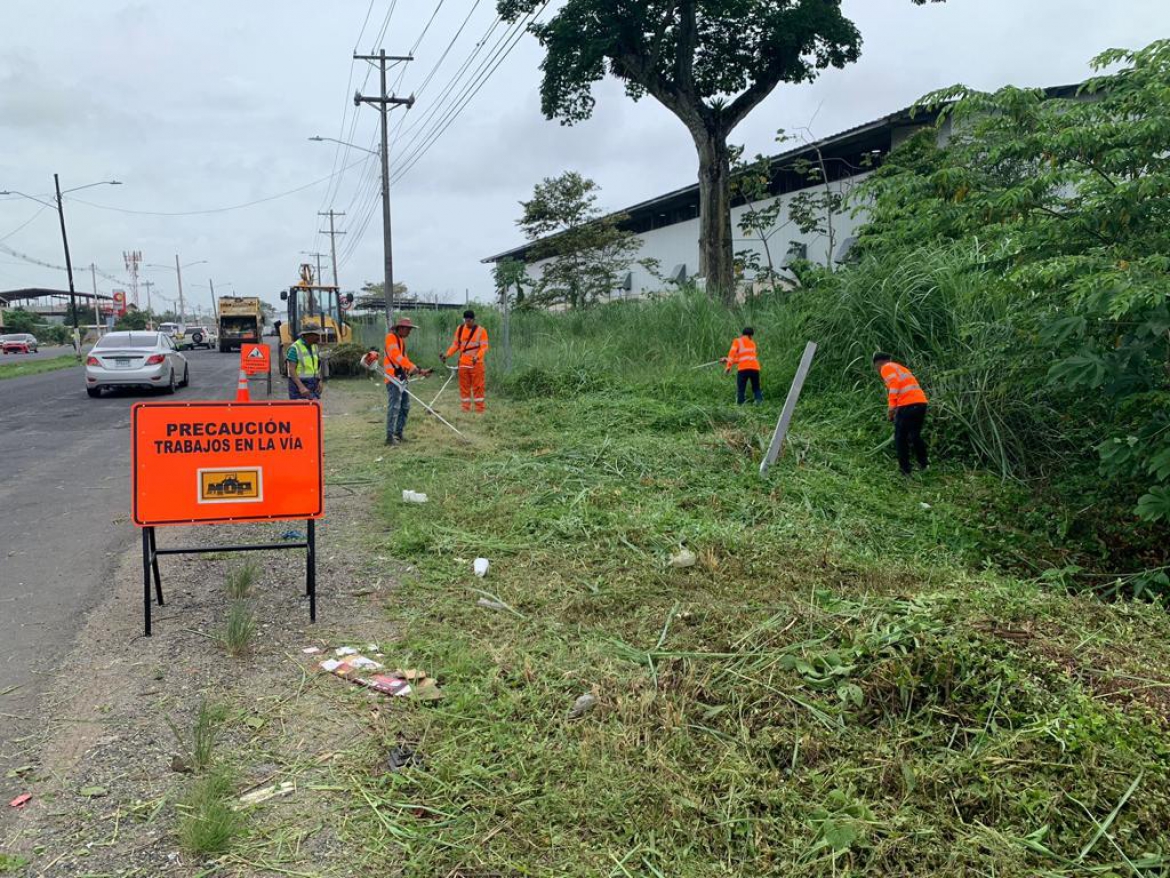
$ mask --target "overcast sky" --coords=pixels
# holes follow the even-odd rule
[[[600,183],[605,207],[617,209],[695,181],[696,158],[686,130],[651,99],[634,105],[612,81],[599,88],[595,119],[572,128],[545,121],[538,110],[540,47],[526,35],[443,134],[421,153],[434,124],[445,121],[462,86],[447,88],[494,23],[494,0],[282,0],[184,3],[104,0],[0,0],[0,188],[49,198],[55,171],[65,189],[111,178],[124,182],[66,196],[67,223],[79,289],[89,289],[91,261],[108,276],[97,280],[106,293],[123,277],[122,251],[141,250],[147,263],[201,262],[183,272],[187,297],[209,305],[208,277],[223,291],[277,300],[278,290],[295,282],[303,251],[328,253],[327,222],[315,214],[331,207],[348,215],[337,223],[341,286],[350,290],[383,276],[376,160],[306,139],[316,134],[376,146],[377,112],[352,106],[353,90],[375,91],[377,79],[362,62],[350,63],[354,48],[404,54],[417,42],[416,61],[390,76],[400,94],[418,93],[416,108],[393,113],[395,276],[415,291],[449,300],[490,296],[490,274],[479,260],[518,243],[517,204],[542,177],[576,169]],[[1087,76],[1089,59],[1105,47],[1139,47],[1170,33],[1170,2],[1157,0],[958,0],[921,9],[904,0],[844,0],[866,41],[860,63],[826,74],[813,86],[781,87],[732,137],[753,153],[773,151],[775,130],[809,127],[819,138],[903,108],[929,90],[959,82],[982,88],[1070,83]],[[27,286],[66,287],[65,272],[24,260],[64,265],[55,213],[21,198],[0,198],[0,290]],[[174,270],[147,268],[157,294],[175,296]],[[506,33],[498,26],[459,82],[468,81]],[[302,187],[301,191],[248,207],[225,210]]]

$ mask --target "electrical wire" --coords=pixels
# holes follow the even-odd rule
[[[49,208],[46,206],[41,206],[30,218],[10,232],[0,238],[0,242],[4,241],[12,237],[29,225],[39,217],[44,210]]]
[[[98,209],[132,215],[168,217],[179,217],[217,214],[239,210],[281,199],[306,190],[332,179],[336,176],[363,162],[359,161],[343,167],[341,170],[298,187],[276,194],[244,203],[216,208],[178,212],[137,210],[99,204],[74,197],[65,199]]]
[[[391,178],[392,183],[401,180],[417,164],[459,117],[469,104],[478,94],[515,48],[531,23],[550,5],[547,1],[525,21],[517,22],[518,26],[511,31],[511,41],[502,51],[498,48],[502,41],[498,42],[495,54],[479,67],[476,73],[479,77],[478,81],[471,80],[456,99],[447,116],[442,118],[424,136],[424,140],[414,153],[405,158],[397,171]],[[509,39],[507,31],[503,40]]]

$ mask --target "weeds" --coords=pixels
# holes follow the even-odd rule
[[[198,772],[205,772],[212,766],[219,725],[223,722],[227,712],[223,706],[207,704],[206,700],[201,700],[189,736],[183,735],[176,725],[168,717],[167,721],[183,754],[183,758],[191,770]]]
[[[228,597],[234,600],[241,600],[250,596],[251,590],[258,577],[259,570],[254,562],[249,561],[230,572],[227,582],[227,591]]]
[[[232,775],[221,767],[195,780],[187,794],[179,804],[178,834],[181,846],[192,855],[211,856],[225,853],[242,829],[242,817],[233,807],[235,790]]]
[[[343,839],[371,863],[409,875],[453,874],[664,875],[1032,875],[1158,874],[1167,867],[1170,761],[1157,718],[1135,699],[1122,700],[1081,665],[1139,677],[1170,662],[1170,621],[1155,607],[1105,607],[972,570],[985,556],[985,536],[967,524],[967,503],[1011,487],[945,466],[907,489],[878,445],[885,427],[863,428],[832,394],[812,395],[795,432],[804,454],[762,485],[755,469],[775,410],[735,412],[737,442],[719,436],[727,408],[709,400],[681,418],[667,419],[702,388],[727,394],[713,375],[661,394],[654,382],[514,402],[498,399],[473,452],[444,444],[432,423],[419,423],[420,442],[379,471],[390,487],[407,481],[432,497],[425,519],[402,508],[389,488],[381,506],[389,536],[370,537],[372,550],[411,562],[417,571],[391,607],[408,634],[396,648],[402,661],[433,670],[448,694],[441,711],[404,712],[395,720],[400,734],[426,741],[429,770],[397,780],[392,791],[363,771],[374,754],[358,753],[340,774],[369,822]],[[464,561],[480,554],[493,558],[489,599],[515,612],[483,612]],[[573,700],[588,690],[598,695],[598,709],[572,725],[563,720]],[[333,464],[361,470],[371,449],[349,442]],[[693,548],[700,563],[685,571],[666,563],[681,543]],[[1023,639],[1002,636],[1003,628],[1033,632]]]
[[[227,618],[221,639],[227,652],[234,657],[239,657],[245,654],[250,650],[256,631],[256,626],[253,613],[247,602],[243,600],[234,600],[229,608]]]

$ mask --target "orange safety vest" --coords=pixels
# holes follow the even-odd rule
[[[468,334],[465,326],[461,325],[456,331],[453,343],[446,353],[448,358],[459,352],[460,356],[460,365],[471,366],[473,358],[478,358],[480,366],[484,361],[484,357],[489,349],[488,335],[483,326],[478,326]]]
[[[928,399],[913,374],[903,365],[893,362],[889,362],[881,367],[881,374],[889,392],[888,400],[890,409],[894,409],[928,403]]]
[[[403,373],[413,370],[415,366],[406,355],[406,341],[393,332],[386,335],[385,346],[385,358],[383,363],[386,375],[385,383],[389,384],[391,375],[401,378]]]
[[[740,371],[760,371],[756,344],[753,339],[747,336],[743,336],[733,341],[727,360],[727,372],[734,366]]]

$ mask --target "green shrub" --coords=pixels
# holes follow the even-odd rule
[[[352,343],[339,345],[331,350],[329,358],[329,373],[331,377],[351,377],[361,375],[365,373],[364,367],[361,366],[361,360],[368,351],[361,344]]]

